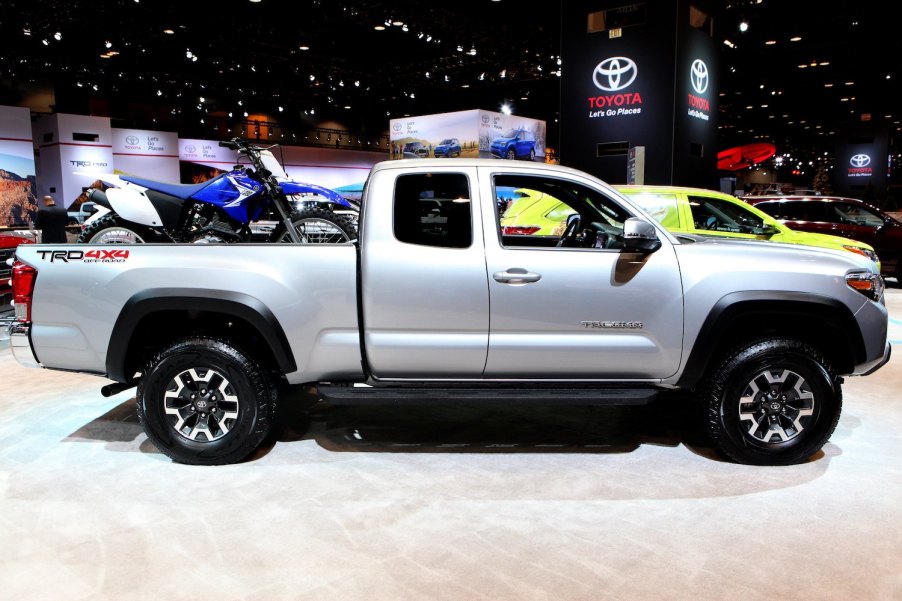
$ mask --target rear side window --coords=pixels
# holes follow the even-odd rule
[[[636,193],[628,192],[629,197],[666,228],[679,228],[680,224],[678,212],[678,203],[676,194],[666,193],[658,193],[640,192]]]
[[[452,248],[466,248],[472,244],[472,216],[469,181],[465,174],[458,173],[424,173],[399,176],[396,182],[393,209],[393,225],[395,237],[402,242],[419,245]]]

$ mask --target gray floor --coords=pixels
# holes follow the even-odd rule
[[[290,408],[282,413],[277,434],[251,461],[215,469],[173,465],[148,442],[134,416],[134,390],[106,399],[99,394],[102,378],[20,367],[0,342],[0,599],[7,600],[366,600],[745,600],[902,600],[902,354],[870,377],[847,379],[841,423],[823,453],[804,465],[774,468],[740,466],[718,460],[706,448],[681,399],[630,410],[490,407],[370,409],[319,406],[309,414]],[[902,346],[902,289],[888,290],[892,341]]]

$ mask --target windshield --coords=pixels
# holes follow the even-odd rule
[[[444,145],[449,145],[453,144],[453,140],[451,139],[445,139],[439,144]]]
[[[510,130],[504,134],[503,135],[502,137],[509,138],[516,138],[521,130],[515,128],[515,129]]]

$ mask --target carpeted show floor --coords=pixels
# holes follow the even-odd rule
[[[110,398],[100,396],[104,378],[20,367],[0,341],[0,600],[308,601],[755,600],[902,600],[902,333],[902,290],[896,285],[887,291],[895,358],[875,375],[845,380],[843,418],[824,452],[806,464],[787,467],[747,467],[719,460],[707,447],[682,398],[667,399],[645,408],[549,407],[355,408],[318,405],[308,412],[286,405],[275,436],[252,459],[237,465],[209,468],[173,464],[148,442],[135,417],[134,389]]]

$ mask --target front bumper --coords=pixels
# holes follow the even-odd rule
[[[15,359],[22,365],[28,367],[42,367],[35,355],[31,343],[30,335],[31,325],[15,322],[7,328],[10,341],[10,348]]]
[[[855,372],[851,375],[860,375],[864,376],[869,375],[881,368],[888,362],[891,356],[892,346],[890,342],[887,342],[884,351],[883,356],[866,363],[856,366]]]

